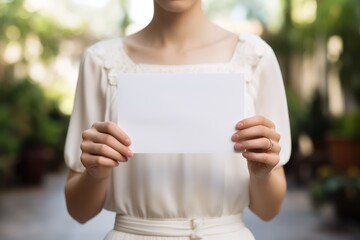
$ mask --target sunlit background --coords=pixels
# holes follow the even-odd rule
[[[236,33],[250,32],[261,36],[273,47],[280,63],[284,78],[289,106],[292,131],[293,151],[290,162],[286,166],[289,183],[289,195],[285,202],[285,213],[272,223],[263,225],[249,216],[250,225],[255,233],[268,239],[360,239],[360,38],[360,0],[203,0],[204,11],[214,22]],[[71,113],[80,59],[85,49],[101,39],[119,37],[135,32],[145,26],[151,20],[153,9],[152,0],[0,0],[0,239],[25,239],[16,225],[27,226],[31,234],[26,239],[45,239],[46,227],[38,224],[49,224],[48,229],[54,230],[58,224],[64,224],[70,228],[67,234],[59,230],[53,239],[94,239],[96,228],[77,225],[67,216],[62,195],[65,173],[62,151],[69,117]],[[289,218],[292,208],[299,212],[292,217],[301,216],[295,227]],[[281,235],[277,230],[272,238],[270,228],[288,228],[288,234]],[[46,210],[46,215],[41,206],[55,208],[59,203],[61,212]],[[90,226],[99,225],[97,221],[105,219],[103,214]],[[300,232],[312,232],[312,236],[300,236]],[[269,230],[262,236],[258,226]],[[30,224],[32,216],[40,221],[34,221]],[[301,221],[310,220],[311,226]],[[111,229],[112,214],[108,222]]]

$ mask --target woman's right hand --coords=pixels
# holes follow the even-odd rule
[[[129,157],[133,157],[133,154],[129,147],[131,143],[131,141],[127,134],[120,129],[117,124],[110,122],[98,122],[93,124],[91,128],[83,131],[82,136],[83,140],[80,147],[82,151],[81,157],[81,161],[89,175],[96,179],[104,179],[109,177],[113,168],[119,165],[119,162],[127,162]]]

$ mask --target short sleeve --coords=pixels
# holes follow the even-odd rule
[[[81,172],[85,169],[80,160],[81,151],[80,146],[82,139],[82,132],[91,127],[93,123],[104,120],[105,105],[104,90],[102,84],[102,80],[105,76],[104,69],[102,66],[101,59],[92,52],[89,48],[85,53],[80,66],[75,96],[73,111],[71,116],[66,139],[64,152],[65,162],[68,167],[74,171]]]
[[[278,62],[274,53],[270,46],[266,45],[266,50],[259,62],[256,68],[254,77],[257,84],[257,90],[258,88],[257,96],[255,100],[255,106],[257,115],[263,116],[273,121],[276,127],[276,131],[281,135],[280,144],[281,148],[279,165],[283,165],[287,163],[290,157],[291,151],[291,138],[289,118],[286,95],[282,75]]]

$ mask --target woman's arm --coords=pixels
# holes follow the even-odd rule
[[[105,199],[109,178],[101,179],[96,179],[89,175],[86,170],[82,173],[80,173],[70,170],[65,188],[65,194],[68,212],[74,219],[81,223],[84,223],[98,214],[102,210]]]
[[[279,154],[280,156],[281,147],[279,143],[280,139],[280,135],[276,132],[274,123],[264,117],[256,116],[239,122],[237,125],[237,132],[232,136],[232,140],[236,142],[234,147],[236,151],[241,152],[247,160],[250,177],[249,190],[250,198],[250,202],[249,206],[251,210],[263,220],[270,220],[277,215],[279,211],[286,192],[286,181],[284,172],[282,167],[276,167],[280,160]]]
[[[81,161],[86,170],[82,173],[78,173],[74,171],[70,171],[65,188],[65,194],[68,211],[72,217],[81,223],[84,223],[99,213],[103,207],[111,173],[113,168],[119,165],[119,162],[127,162],[129,157],[132,157],[133,154],[129,148],[131,142],[129,138],[115,123],[109,122],[100,122],[94,124],[91,128],[83,132],[82,136],[83,140],[80,147],[82,151],[81,156]]]
[[[272,170],[266,177],[262,178],[258,178],[251,174],[250,175],[250,182],[249,186],[250,198],[250,203],[249,208],[264,221],[268,221],[275,217],[279,213],[281,206],[283,200],[286,192],[286,182],[283,167],[279,167]]]

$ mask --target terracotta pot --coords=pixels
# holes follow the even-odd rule
[[[341,139],[332,138],[328,140],[328,151],[331,163],[336,170],[346,171],[349,167],[355,166],[360,167],[360,140],[342,139]]]

